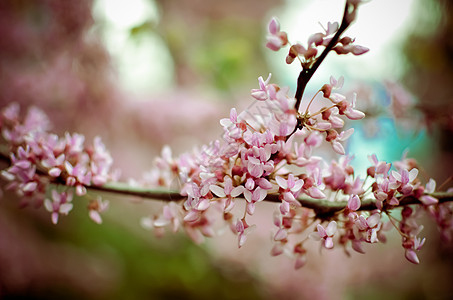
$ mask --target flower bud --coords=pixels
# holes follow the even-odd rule
[[[329,120],[330,117],[332,113],[333,112],[329,109],[325,110],[323,109],[326,109],[326,107],[325,107],[320,110],[324,110],[322,113],[321,113],[323,121],[324,120]]]
[[[367,168],[367,175],[373,178],[375,177],[375,175],[376,167],[372,166],[371,166]]]
[[[318,51],[316,48],[309,48],[304,54],[304,56],[307,60],[311,58],[316,56]]]
[[[328,84],[324,84],[321,89],[322,93],[323,91],[323,95],[325,98],[329,98],[331,94],[332,89],[332,85]]]
[[[413,211],[413,209],[411,207],[407,206],[405,206],[402,211],[401,214],[403,218],[407,218],[411,216]]]
[[[330,129],[328,130],[327,131],[326,140],[327,142],[331,142],[331,141],[336,139],[338,136],[338,132],[336,130]]]

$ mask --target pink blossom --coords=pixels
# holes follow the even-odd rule
[[[356,195],[350,195],[350,197],[348,201],[348,207],[350,211],[357,211],[360,207],[361,203],[360,198]]]
[[[52,190],[51,195],[52,193],[52,200],[45,198],[44,205],[47,211],[51,212],[51,217],[53,225],[58,223],[59,214],[67,215],[73,208],[73,204],[71,203],[73,196],[71,191],[59,193],[55,190]]]
[[[267,195],[267,191],[259,187],[258,186],[255,190],[251,191],[245,189],[243,192],[245,197],[247,201],[253,203],[262,201]]]
[[[277,19],[276,18],[272,18],[268,26],[268,31],[270,35],[267,38],[267,42],[266,47],[274,51],[278,51],[282,46],[286,45],[288,41],[287,38],[287,34],[284,32],[280,31],[280,25]]]
[[[436,204],[439,202],[438,199],[434,198],[433,196],[427,195],[422,195],[419,199],[425,206]],[[431,177],[424,189],[425,193],[435,193],[436,183]]]
[[[94,221],[95,223],[100,224],[102,223],[102,219],[100,214],[108,209],[109,205],[109,201],[105,200],[104,201],[101,197],[97,197],[97,199],[95,200],[90,201],[89,206],[89,215],[90,219]]]
[[[234,203],[232,199],[237,197],[243,193],[245,189],[244,186],[241,186],[233,187],[232,181],[230,177],[226,176],[224,178],[224,186],[223,188],[217,185],[210,185],[210,190],[217,196],[222,199],[226,199],[225,210],[225,212],[229,212],[233,207]]]
[[[247,239],[247,235],[251,233],[256,227],[256,225],[249,226],[246,222],[245,219],[240,220],[238,219],[236,223],[236,231],[238,235],[238,247],[241,248],[244,244]]]
[[[314,239],[315,240],[324,240],[323,244],[327,249],[331,249],[334,246],[332,237],[334,236],[337,231],[337,225],[336,221],[331,221],[325,229],[321,224],[317,224],[317,233],[314,233],[310,234],[310,238]]]
[[[414,186],[410,183],[414,181],[418,174],[418,169],[414,168],[410,171],[406,170],[408,169],[403,169],[399,172],[393,171],[392,170],[391,175],[396,181],[399,186],[398,190],[404,195],[408,195],[409,194],[413,191],[414,187]]]
[[[264,82],[263,77],[260,76],[258,79],[259,83],[259,89],[252,89],[251,92],[252,98],[253,96],[256,100],[263,101],[268,99],[268,85],[271,78],[271,74],[270,73],[268,77]]]

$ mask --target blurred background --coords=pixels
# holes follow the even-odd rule
[[[284,64],[285,51],[275,53],[264,48],[267,24],[271,16],[277,16],[291,41],[304,43],[312,33],[321,31],[328,21],[340,21],[344,2],[332,0],[239,0],[223,1],[201,0],[89,0],[72,1],[50,0],[2,0],[0,4],[0,108],[11,102],[19,102],[23,109],[34,104],[48,114],[57,133],[80,132],[90,140],[99,134],[114,157],[114,167],[122,169],[122,179],[139,178],[148,170],[164,145],[169,144],[176,155],[220,137],[222,132],[218,119],[228,116],[231,107],[244,109],[253,103],[249,90],[258,86],[257,77],[272,74],[272,82],[295,89],[299,66]],[[7,299],[273,299],[448,299],[452,297],[452,248],[438,240],[435,228],[427,226],[422,233],[429,238],[420,255],[422,265],[414,266],[406,261],[396,232],[390,233],[387,244],[366,248],[367,254],[347,256],[341,249],[320,253],[318,248],[311,249],[308,264],[299,271],[293,270],[292,261],[284,257],[269,256],[272,204],[258,208],[252,221],[267,230],[254,231],[243,248],[237,249],[236,237],[229,233],[197,246],[182,235],[168,235],[159,239],[140,227],[139,218],[160,210],[162,204],[104,195],[112,204],[101,227],[90,221],[82,198],[71,214],[53,227],[48,213],[31,207],[19,209],[13,196],[5,193],[0,201],[0,297]],[[375,0],[362,5],[357,21],[346,33],[371,51],[361,57],[329,56],[310,82],[305,96],[310,98],[331,76],[345,76],[345,89],[358,92],[358,104],[370,118],[354,125],[356,132],[347,150],[355,155],[354,166],[358,170],[368,164],[367,155],[377,153],[380,160],[398,160],[405,149],[422,163],[424,177],[433,176],[440,184],[451,174],[452,158],[453,107],[453,44],[452,2],[447,0]],[[394,85],[399,81],[410,93]]]

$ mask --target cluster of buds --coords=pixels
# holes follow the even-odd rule
[[[342,55],[351,53],[354,55],[361,55],[369,51],[369,48],[354,44],[355,39],[346,36],[339,39],[333,37],[337,34],[341,34],[338,22],[328,22],[327,27],[323,32],[319,32],[311,35],[308,39],[306,47],[299,43],[291,44],[288,40],[288,36],[286,32],[280,30],[280,26],[279,21],[275,18],[273,18],[268,25],[267,47],[276,52],[286,45],[290,45],[289,51],[286,57],[286,63],[290,64],[297,58],[301,63],[304,68],[310,68],[319,57],[319,54],[323,52],[322,49],[328,48],[328,51],[335,51],[337,54]]]
[[[87,192],[86,188],[93,185],[100,186],[111,180],[117,180],[118,174],[109,171],[113,162],[112,158],[99,137],[95,138],[92,146],[84,146],[84,135],[66,133],[63,138],[49,132],[50,123],[45,114],[37,108],[30,108],[24,118],[21,118],[19,105],[13,103],[6,107],[0,116],[1,132],[8,149],[1,149],[10,152],[11,167],[1,171],[2,178],[8,182],[5,189],[14,191],[23,200],[22,205],[26,205],[33,200],[38,207],[44,203],[46,208],[52,215],[52,222],[57,223],[59,214],[67,214],[72,208],[73,191],[68,188],[74,188],[77,196],[84,196]],[[91,218],[99,223],[101,219],[93,211],[101,211],[105,209],[105,204],[89,210]],[[50,184],[66,186],[60,193],[55,187],[50,191]],[[46,194],[51,194],[51,197],[46,199]]]

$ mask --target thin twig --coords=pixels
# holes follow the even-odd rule
[[[300,110],[299,109],[306,86],[311,78],[314,74],[322,62],[337,43],[340,37],[349,26],[351,23],[348,17],[348,12],[351,4],[347,0],[346,2],[344,12],[341,24],[338,30],[327,46],[311,67],[307,69],[304,68],[300,73],[297,80],[297,89],[295,95],[296,102],[295,107],[296,111]]]
[[[180,201],[186,199],[187,196],[183,196],[178,191],[166,189],[148,188],[133,186],[120,182],[112,182],[101,186],[86,186],[88,191],[96,191],[121,195],[137,197],[148,200],[160,200],[169,202],[174,201]],[[301,197],[297,199],[305,208],[313,209],[317,217],[327,219],[347,207],[348,201],[334,201],[323,199],[315,199],[307,197]],[[410,196],[399,197],[399,206],[384,206],[384,211],[390,208],[422,203],[416,197]],[[437,192],[428,194],[439,200],[439,203],[453,201],[453,192]],[[364,211],[371,211],[377,209],[375,199],[362,199],[359,210]],[[64,179],[56,178],[50,176],[43,170],[39,168],[35,171],[41,176],[46,176],[51,184],[61,185],[65,185]],[[266,201],[280,203],[279,193],[275,194],[268,194],[264,200]],[[9,157],[0,150],[0,160],[10,163]]]

